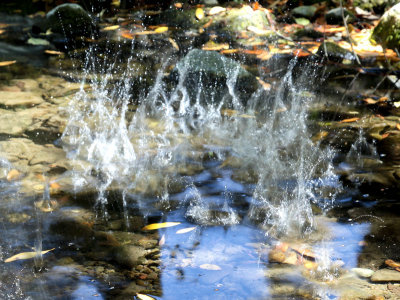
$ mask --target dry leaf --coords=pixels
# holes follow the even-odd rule
[[[356,117],[352,118],[346,119],[340,121],[339,123],[349,123],[358,121],[360,118]]]
[[[398,262],[396,262],[390,259],[386,259],[388,260],[385,260],[385,264],[389,266],[389,267],[396,268],[400,268],[400,263]]]
[[[18,170],[14,169],[13,169],[9,171],[6,178],[9,181],[13,181],[18,179],[21,175],[21,174]]]
[[[46,50],[44,51],[46,54],[55,55],[60,55],[64,54],[63,52],[52,50]]]
[[[108,26],[103,28],[102,30],[105,31],[112,31],[117,29],[121,26],[117,25],[111,25],[113,26]]]
[[[167,31],[168,31],[168,27],[166,26],[162,26],[157,28],[153,31],[156,33],[163,33]]]
[[[390,133],[386,133],[381,135],[381,139],[384,139],[388,137]]]
[[[375,104],[379,101],[377,101],[371,98],[367,98],[362,100],[368,104]]]
[[[152,297],[144,294],[137,293],[136,296],[138,299],[143,300],[154,300],[156,299]]]
[[[163,246],[164,245],[166,241],[165,234],[163,234],[158,244],[159,246]]]
[[[221,270],[221,269],[218,265],[212,264],[203,264],[199,266],[201,269],[210,270]]]
[[[142,230],[157,230],[155,229],[170,227],[175,226],[181,224],[180,222],[165,222],[163,223],[156,223],[150,224],[142,228]]]
[[[201,8],[197,8],[195,12],[195,15],[198,20],[200,20],[204,18],[204,10]]]
[[[8,66],[13,64],[16,63],[16,60],[12,61],[0,61],[0,67]]]
[[[168,38],[168,40],[175,49],[179,51],[180,50],[178,45],[172,38]]]
[[[176,234],[183,234],[194,230],[198,227],[191,227],[187,228],[184,228],[177,231],[176,230]]]
[[[224,8],[220,6],[214,6],[216,7],[212,7],[208,12],[208,15],[211,15],[209,16],[219,14],[226,11],[226,8]]]
[[[22,260],[29,259],[36,257],[39,253],[37,252],[24,252],[15,255],[9,258],[4,261],[6,263],[18,260]],[[41,255],[45,254],[50,251],[54,250],[56,248],[53,248],[48,250],[42,251],[40,252]]]

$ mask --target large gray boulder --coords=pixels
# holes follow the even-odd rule
[[[233,60],[213,51],[206,51],[197,49],[193,49],[183,58],[178,62],[171,74],[175,80],[183,80],[183,84],[187,89],[191,98],[194,99],[199,92],[203,98],[202,100],[208,102],[214,100],[218,101],[229,93],[229,86],[232,87],[239,98],[243,99],[247,98],[259,88],[259,84],[255,76],[250,73],[241,66],[239,62]]]
[[[379,43],[383,46],[387,48],[396,49],[400,49],[400,2],[387,11],[381,18],[378,24],[375,28],[371,37],[372,40]]]

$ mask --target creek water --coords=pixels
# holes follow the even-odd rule
[[[206,61],[178,60],[177,54],[166,53],[159,63],[150,84],[142,90],[143,75],[137,77],[137,49],[133,46],[123,60],[118,48],[100,50],[94,46],[85,52],[78,88],[65,106],[67,122],[61,136],[49,141],[64,151],[70,167],[54,180],[47,171],[41,192],[25,193],[19,180],[6,180],[7,175],[15,166],[5,158],[1,162],[2,172],[0,208],[2,212],[0,250],[2,260],[21,252],[53,250],[29,260],[18,260],[0,265],[0,294],[2,299],[132,299],[139,293],[162,299],[335,299],[355,288],[366,288],[371,296],[377,291],[369,281],[352,276],[351,269],[359,266],[375,269],[383,254],[378,250],[381,246],[390,252],[396,250],[396,240],[379,228],[396,225],[392,213],[399,208],[391,198],[370,196],[357,186],[344,186],[340,178],[344,172],[367,173],[380,161],[374,145],[367,140],[361,128],[353,133],[353,143],[346,144],[347,151],[316,138],[323,130],[313,112],[325,109],[321,114],[341,114],[342,94],[332,95],[319,86],[325,81],[314,61],[285,60],[284,70],[270,90],[260,85],[250,94],[238,88],[246,71],[232,60],[211,54]],[[179,221],[176,226],[150,231],[141,230],[146,224]],[[279,261],[270,254],[281,248],[288,244],[291,259]],[[60,193],[51,193],[55,182],[66,188]],[[186,52],[186,58],[204,55],[194,50]],[[208,72],[223,73],[210,81]],[[350,103],[346,112],[356,108]],[[347,128],[334,130],[338,135]]]

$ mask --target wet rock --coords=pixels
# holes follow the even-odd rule
[[[374,29],[371,38],[375,41],[382,44],[382,46],[389,48],[396,49],[400,48],[400,2],[387,11],[381,18],[378,24]]]
[[[118,247],[113,250],[113,256],[116,261],[123,266],[128,268],[132,268],[138,265],[143,263],[147,254],[147,251],[142,247],[130,245],[125,245]]]
[[[353,268],[350,270],[360,277],[364,278],[368,278],[372,276],[374,273],[374,271],[370,269],[362,268]]]
[[[14,92],[0,91],[0,104],[1,106],[5,106],[7,108],[12,108],[20,106],[29,107],[43,103],[44,101],[41,96],[36,95],[28,92]]]
[[[399,163],[400,161],[400,132],[396,131],[390,131],[388,136],[385,138],[378,141],[377,146],[377,150],[379,154],[380,154],[383,161],[387,161],[395,163]]]
[[[93,19],[90,14],[86,11],[78,4],[66,3],[67,4],[62,4],[56,7],[47,13],[45,20],[34,25],[34,30],[36,28],[43,32],[47,31],[49,28],[54,33],[58,33],[67,38],[72,40],[80,36],[88,36],[92,35],[95,30],[95,24]]]
[[[193,49],[182,59],[180,60],[171,74],[173,78],[183,80],[192,99],[196,99],[196,96],[200,90],[201,101],[207,103],[220,100],[224,96],[229,94],[228,88],[229,80],[233,82],[235,91],[242,95],[241,99],[246,99],[259,88],[259,84],[256,78],[242,67],[239,63],[216,52],[212,51],[205,51],[197,49]]]
[[[236,32],[246,31],[250,26],[263,30],[267,29],[270,25],[265,13],[260,10],[254,10],[249,6],[246,5],[241,8],[234,8],[228,11],[226,16],[223,17],[226,23],[226,28],[231,31]]]
[[[354,54],[350,51],[347,50],[332,42],[324,42],[326,43],[322,43],[318,49],[317,54],[321,57],[325,57],[329,60],[334,61],[341,61],[344,59],[351,60],[355,60]]]
[[[291,11],[291,12],[293,16],[298,17],[309,19],[313,18],[317,9],[315,6],[300,6],[295,8]]]
[[[338,7],[330,10],[326,13],[325,18],[328,24],[343,24],[342,9],[342,8]],[[346,19],[347,16],[347,23],[351,23],[355,21],[357,19],[356,18],[353,13],[344,8],[343,8],[343,14]]]
[[[400,272],[394,270],[386,269],[379,269],[381,270],[377,270],[371,277],[371,281],[374,282],[400,282]]]
[[[165,24],[171,27],[176,27],[184,29],[196,28],[203,25],[207,22],[207,18],[203,18],[202,20],[198,20],[195,15],[196,9],[189,9],[179,10],[175,9],[168,9],[160,13],[158,16],[144,20],[146,24],[154,25],[154,23]]]

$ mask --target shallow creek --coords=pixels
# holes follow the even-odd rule
[[[247,99],[235,90],[242,71],[233,66],[228,72],[222,96],[199,77],[197,84],[191,80],[195,73],[184,61],[173,70],[164,63],[145,93],[134,90],[136,66],[132,61],[124,68],[102,65],[102,74],[94,76],[98,61],[86,58],[86,67],[81,73],[75,70],[66,77],[51,66],[46,70],[36,70],[31,77],[14,67],[1,71],[11,77],[1,83],[0,147],[1,151],[0,256],[2,261],[19,253],[36,251],[38,256],[0,264],[0,299],[130,299],[144,294],[160,299],[395,299],[400,298],[400,273],[385,266],[385,259],[399,260],[398,242],[400,228],[396,162],[384,158],[395,159],[398,151],[378,138],[393,129],[399,121],[395,113],[381,117],[336,92],[339,88],[346,89],[349,81],[328,81],[323,88],[314,88],[319,74],[312,65],[292,59],[270,91],[259,87],[257,92]],[[143,229],[147,224],[179,221],[174,226],[150,230]],[[346,94],[357,93],[366,82],[363,77]],[[174,72],[178,73],[178,83],[168,82]],[[356,117],[362,119],[356,123],[339,121]],[[119,80],[113,77],[114,67],[121,71]],[[371,87],[382,79],[369,77]]]

